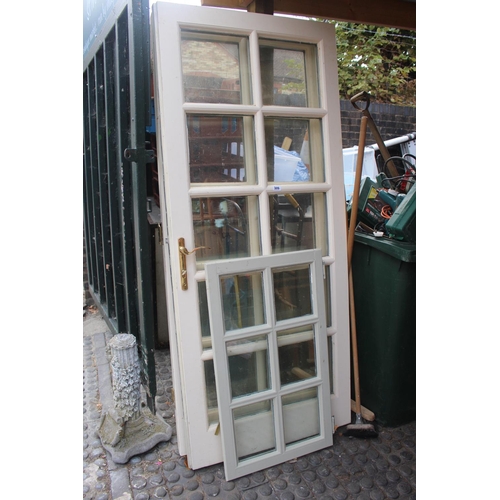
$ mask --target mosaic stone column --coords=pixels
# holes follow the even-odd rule
[[[130,457],[149,450],[161,441],[168,441],[172,434],[172,428],[157,415],[153,415],[148,408],[141,408],[140,377],[140,367],[135,336],[130,334],[116,334],[109,342],[109,349],[111,360],[113,395],[114,407],[103,414],[99,428],[99,435],[104,448],[110,453],[115,463],[126,463]]]

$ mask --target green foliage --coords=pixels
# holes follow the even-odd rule
[[[339,90],[341,99],[349,99],[356,94],[362,91],[370,93],[375,102],[412,106],[416,106],[416,32],[392,28],[322,20],[324,22],[334,22],[336,27],[339,82]]]

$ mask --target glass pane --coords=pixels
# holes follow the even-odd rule
[[[269,389],[270,385],[268,346],[268,342],[267,335],[263,335],[254,338],[227,342],[226,345],[229,367],[229,373],[231,392],[233,398]]]
[[[203,349],[211,348],[211,336],[209,319],[208,304],[206,282],[199,282],[198,285],[199,309],[200,313],[200,326],[203,344]]]
[[[303,250],[307,249],[320,248],[325,256],[327,252],[327,234],[325,203],[325,195],[321,193],[312,194],[308,193],[299,193],[301,194],[270,195],[271,241],[274,253]]]
[[[247,39],[233,36],[221,36],[183,32],[181,45],[184,97],[186,102],[212,103],[249,104],[250,95],[248,73],[248,44]]]
[[[331,292],[330,280],[331,266],[327,265],[324,268],[324,291],[325,295],[326,317],[326,326],[331,328],[332,324],[332,304],[333,302]]]
[[[278,343],[279,363],[281,384],[284,385],[308,379],[316,376],[316,365],[314,335],[314,328],[311,324],[304,327],[278,332]]]
[[[284,42],[276,42],[260,40],[260,51],[261,73],[263,92],[263,101],[265,105],[270,105],[304,107],[318,107],[318,86],[316,66],[316,46],[307,44],[288,44]]]
[[[260,254],[260,241],[257,233],[254,229],[258,224],[258,213],[257,196],[214,198],[192,198],[192,205],[193,227],[196,247],[206,247],[196,251],[196,258],[198,267],[203,268],[202,261],[225,258],[247,257]]]
[[[289,445],[319,435],[320,431],[319,410],[319,404],[317,388],[312,388],[292,393],[282,397],[285,444]]]
[[[225,330],[227,331],[264,324],[265,320],[263,296],[263,280],[261,271],[256,273],[248,273],[244,275],[234,275],[221,277],[221,289],[224,318],[225,320]]]
[[[268,452],[276,451],[276,440],[274,422],[274,414],[273,405],[271,400],[252,404],[237,409],[233,411],[233,415],[237,456],[239,461],[246,459]]]
[[[310,314],[312,314],[312,303],[310,275],[310,270],[308,265],[298,267],[273,270],[273,282],[275,302],[276,317],[276,321],[280,321],[292,318],[296,318]]]
[[[320,119],[311,119],[265,118],[265,133],[267,160],[268,183],[294,182],[321,182],[325,181],[321,123]]]
[[[335,368],[334,364],[334,360],[333,351],[335,346],[332,335],[327,337],[328,351],[329,370],[330,388],[330,392],[331,394],[335,394],[334,385],[334,379],[333,377]]]
[[[207,408],[209,419],[209,425],[218,421],[217,397],[215,375],[214,364],[213,360],[204,361],[205,380],[206,390],[207,404]]]
[[[253,130],[253,117],[231,116],[221,116],[187,115],[189,150],[190,183],[215,183],[238,182],[256,183],[256,177]]]

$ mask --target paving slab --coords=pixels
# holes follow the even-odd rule
[[[223,463],[194,471],[188,468],[183,457],[179,455],[176,436],[174,404],[171,395],[172,386],[170,356],[168,349],[155,351],[157,382],[156,408],[158,413],[173,429],[171,441],[159,443],[149,451],[131,458],[126,464],[115,464],[101,444],[97,431],[103,409],[112,401],[111,377],[106,354],[106,345],[111,335],[105,321],[98,313],[88,309],[84,316],[83,339],[83,498],[94,500],[149,500],[165,498],[171,500],[303,500],[353,500],[416,499],[416,421],[394,428],[377,426],[379,433],[377,438],[361,439],[342,435],[342,429],[337,429],[331,447],[232,481],[225,481]]]

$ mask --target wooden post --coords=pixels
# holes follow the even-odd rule
[[[273,15],[274,13],[274,0],[254,0],[247,6],[247,11],[250,12],[266,14]]]

